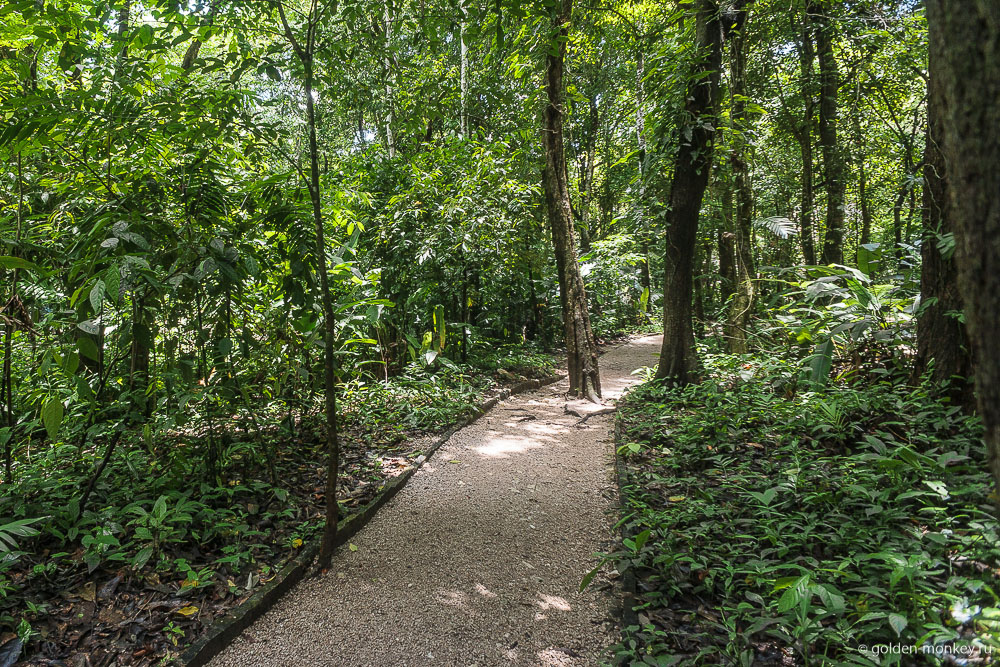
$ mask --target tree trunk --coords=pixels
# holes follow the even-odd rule
[[[735,181],[737,199],[735,212],[734,239],[736,282],[735,296],[728,314],[727,327],[727,336],[730,352],[737,354],[747,353],[747,331],[755,300],[755,271],[752,248],[752,227],[753,195],[750,184],[745,135],[749,130],[746,109],[746,44],[745,27],[749,11],[744,0],[739,0],[736,5],[736,14],[731,27],[734,36],[731,51],[731,61],[732,119],[734,127],[732,165]]]
[[[387,110],[385,124],[385,130],[388,154],[390,158],[394,158],[396,153],[396,145],[393,128],[394,122],[392,72],[391,65],[392,35],[393,35],[391,10],[389,0],[385,0],[384,9],[385,43],[385,51],[383,59]]]
[[[953,232],[953,213],[950,201],[945,159],[942,150],[944,113],[940,82],[935,74],[928,82],[928,123],[924,156],[923,225],[921,284],[921,308],[917,323],[918,352],[914,365],[912,380],[916,381],[928,368],[933,359],[933,377],[935,381],[948,384],[952,400],[970,410],[974,405],[975,399],[972,383],[972,366],[965,327],[957,316],[964,306],[958,289],[958,270],[952,253],[943,254],[938,246],[940,240]],[[932,51],[931,58],[938,57]]]
[[[866,167],[866,158],[864,146],[864,137],[862,133],[860,121],[860,110],[858,105],[860,93],[855,96],[855,103],[852,110],[853,122],[854,142],[856,153],[856,160],[858,175],[858,201],[862,222],[858,248],[870,242],[872,223],[872,215],[868,200],[868,185]],[[857,262],[857,253],[860,251],[856,251],[855,262]]]
[[[700,208],[711,170],[715,134],[713,117],[718,103],[722,36],[718,4],[712,0],[698,0],[696,38],[700,61],[688,87],[685,119],[681,134],[691,138],[679,147],[675,164],[666,219],[665,267],[664,288],[664,332],[657,377],[679,384],[686,384],[695,380],[697,365],[692,323],[693,264]]]
[[[548,103],[546,107],[542,136],[545,158],[543,184],[548,214],[552,230],[563,314],[564,330],[571,394],[593,400],[602,395],[595,342],[591,328],[586,296],[575,247],[574,230],[563,142],[563,72],[569,21],[572,9],[572,0],[561,0],[553,10],[552,24],[557,42],[554,51],[547,55],[545,81]]]
[[[863,153],[859,155],[858,166],[859,190],[859,204],[862,220],[862,227],[860,236],[859,247],[866,244],[870,243],[871,230],[872,224],[872,216],[867,197],[867,177],[865,167],[865,157]]]
[[[801,242],[804,260],[807,265],[816,265],[816,260],[813,221],[814,194],[813,189],[813,170],[814,164],[812,138],[812,133],[814,110],[813,83],[813,63],[815,59],[811,23],[808,13],[813,5],[807,1],[806,10],[803,18],[802,45],[800,56],[801,87],[804,103],[804,110],[801,128],[797,134],[800,144],[802,167],[802,178],[800,228]]]
[[[719,229],[717,239],[719,262],[720,286],[720,300],[721,304],[727,304],[735,292],[736,275],[734,242],[735,236],[730,229],[729,219],[727,216],[725,228]]]
[[[325,234],[322,210],[322,193],[319,175],[319,154],[316,129],[315,101],[313,96],[315,31],[318,20],[314,6],[309,15],[306,39],[302,45],[296,40],[286,19],[283,7],[279,0],[277,5],[286,37],[303,65],[309,159],[308,187],[312,208],[316,258],[321,292],[320,296],[324,322],[324,373],[325,415],[327,423],[327,477],[325,493],[326,517],[318,563],[320,569],[328,568],[332,558],[339,519],[339,507],[337,499],[340,451],[338,432],[334,362],[335,320],[327,270]]]
[[[833,48],[834,31],[829,14],[832,4],[827,0],[818,6],[813,18],[816,28],[816,46],[820,75],[819,137],[824,164],[824,176],[827,199],[826,230],[822,258],[824,264],[843,264],[844,205],[845,185],[842,153],[838,141],[838,102],[839,80],[838,67]]]
[[[590,101],[589,110],[588,128],[585,140],[585,146],[581,162],[579,190],[580,194],[580,218],[581,226],[580,230],[581,250],[585,253],[591,250],[590,219],[590,205],[592,198],[592,189],[595,167],[596,137],[600,119],[596,96],[592,96]]]
[[[0,398],[5,398],[5,405],[0,406],[4,408],[6,413],[6,424],[9,429],[8,438],[4,446],[5,483],[13,482],[12,464],[16,419],[14,410],[12,376],[12,339],[17,308],[19,302],[18,289],[19,269],[14,268],[11,283],[11,293],[9,299],[0,311],[7,311],[4,332],[4,358],[0,383]],[[11,252],[14,257],[19,257],[24,206],[24,188],[21,153],[18,151],[15,158],[16,164],[17,196],[15,242]]]
[[[635,201],[635,209],[636,219],[639,229],[639,239],[640,251],[644,259],[640,267],[640,283],[643,289],[650,291],[650,302],[652,297],[651,292],[652,285],[650,261],[650,236],[649,221],[645,211],[646,189],[646,141],[645,132],[644,57],[645,43],[640,41],[637,48],[636,61],[636,107],[635,128],[637,143],[638,186]]]
[[[117,34],[120,41],[123,41],[127,34],[130,20],[130,0],[125,0],[119,9],[118,18]],[[128,45],[126,41],[122,46],[119,55],[120,60],[126,59],[128,55]]]
[[[995,0],[972,0],[960,3],[943,0],[928,0],[926,4],[930,29],[931,79],[937,78],[944,100],[944,153],[954,224],[959,289],[965,305],[964,309],[972,355],[975,360],[975,379],[979,410],[984,424],[989,463],[996,482],[1000,488],[1000,350],[992,339],[1000,329],[1000,207],[996,194],[1000,191],[1000,116],[1000,28]]]
[[[461,2],[459,8],[461,16],[460,27],[460,42],[459,46],[460,54],[460,135],[463,139],[467,139],[469,131],[468,122],[468,76],[467,72],[468,66],[468,50],[465,41],[467,10],[464,2]]]

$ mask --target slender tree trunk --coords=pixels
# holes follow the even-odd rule
[[[864,152],[859,124],[856,128],[856,138],[858,154],[858,194],[859,204],[862,220],[862,227],[860,236],[859,247],[864,245],[870,243],[872,223],[872,216],[870,207],[868,202],[867,187],[866,158]]]
[[[833,48],[834,31],[829,13],[833,4],[828,0],[824,0],[813,17],[816,27],[816,46],[820,75],[819,135],[824,164],[824,176],[827,198],[826,231],[823,249],[823,264],[843,264],[844,206],[845,183],[842,152],[838,140],[838,104],[839,76],[838,67]]]
[[[117,34],[121,41],[127,35],[130,19],[130,0],[125,0],[119,8]],[[120,60],[126,59],[128,55],[128,45],[126,41],[122,46],[119,56]]]
[[[694,333],[698,339],[704,339],[706,335],[706,321],[705,300],[710,297],[709,292],[711,286],[709,273],[712,262],[713,243],[711,239],[706,239],[701,245],[698,253],[696,274],[694,284]]]
[[[749,131],[746,109],[746,55],[747,43],[745,29],[749,11],[744,0],[739,0],[736,5],[736,13],[730,30],[734,31],[731,60],[732,117],[735,131],[733,139],[734,146],[732,162],[737,198],[735,213],[735,265],[737,278],[735,296],[728,315],[727,326],[727,338],[731,353],[742,354],[747,352],[747,332],[756,297],[755,288],[756,275],[752,250],[752,229],[753,195],[750,183],[745,134]]]
[[[129,391],[141,393],[142,397],[140,401],[142,413],[148,417],[152,407],[148,398],[145,394],[149,386],[149,376],[150,354],[149,344],[152,339],[152,333],[147,319],[143,295],[136,292],[132,296],[133,302],[131,356],[129,383]]]
[[[921,283],[921,307],[917,323],[918,352],[914,364],[912,381],[917,381],[933,362],[933,377],[935,381],[949,384],[949,392],[953,400],[967,409],[973,409],[975,401],[972,377],[973,372],[965,326],[956,315],[964,309],[958,286],[958,270],[953,253],[941,253],[938,242],[954,231],[953,220],[954,215],[950,201],[945,158],[942,152],[945,110],[935,63],[931,62],[932,73],[928,85],[928,122],[924,155],[923,224]],[[937,54],[932,50],[929,57],[936,60]]]
[[[312,206],[315,248],[321,293],[321,303],[324,320],[324,374],[325,414],[327,425],[327,477],[325,493],[326,513],[324,531],[317,565],[322,570],[330,566],[334,549],[339,519],[339,505],[337,499],[340,452],[337,415],[334,363],[335,321],[327,269],[325,233],[322,209],[322,193],[319,170],[319,152],[317,138],[314,92],[314,61],[315,33],[319,19],[317,5],[313,0],[308,17],[306,37],[302,45],[296,40],[287,21],[281,1],[277,3],[283,29],[287,38],[303,65],[309,159],[308,188]],[[386,24],[388,36],[389,21],[388,4],[386,4]]]
[[[910,245],[912,238],[912,225],[916,210],[916,184],[911,184],[908,197],[908,210],[906,223],[904,233],[904,242]],[[914,170],[914,175],[924,166],[920,163]]]
[[[388,154],[390,158],[394,158],[396,153],[396,146],[393,128],[394,122],[394,108],[391,61],[392,39],[393,31],[391,10],[389,0],[384,3],[385,49],[383,60],[385,75],[385,85],[387,110],[385,124],[385,130]]]
[[[4,333],[4,354],[2,382],[0,382],[0,397],[5,397],[6,422],[9,429],[8,438],[4,446],[5,482],[13,482],[12,463],[13,454],[12,445],[14,441],[16,422],[13,399],[12,372],[12,339],[15,314],[18,304],[18,290],[19,270],[14,268],[11,283],[11,295],[3,310],[8,312]],[[16,159],[17,195],[15,241],[12,251],[13,256],[19,257],[24,203],[22,164],[21,152],[17,152]]]
[[[807,2],[803,19],[802,44],[800,55],[801,89],[804,102],[804,110],[801,128],[797,134],[799,138],[802,164],[802,183],[801,196],[800,233],[804,262],[808,265],[816,265],[816,260],[813,221],[814,194],[813,189],[813,173],[814,165],[812,135],[814,112],[813,77],[814,50],[813,39],[809,14],[813,6],[812,2]]]
[[[646,176],[647,148],[645,132],[644,57],[645,43],[639,40],[636,56],[636,109],[635,128],[637,144],[638,176],[638,184],[635,202],[636,219],[639,229],[639,239],[640,249],[644,260],[640,267],[640,283],[644,290],[649,290],[651,299],[652,283],[650,261],[650,234],[649,222],[645,207],[646,199]]]
[[[718,4],[712,0],[697,0],[696,39],[700,59],[688,89],[683,134],[691,136],[690,140],[681,144],[676,157],[666,221],[664,296],[664,332],[657,377],[679,384],[686,384],[696,380],[697,364],[692,324],[693,266],[700,208],[711,170],[713,156],[716,121],[713,117],[718,104],[721,61],[722,32]]]
[[[959,3],[952,0],[928,0],[926,4],[930,29],[931,79],[937,78],[944,100],[944,153],[954,224],[959,288],[962,296],[972,355],[975,360],[975,378],[979,410],[983,421],[990,468],[1000,491],[1000,351],[993,338],[1000,329],[1000,209],[997,196],[1000,191],[1000,134],[994,130],[1000,126],[1000,24],[995,0],[971,0]]]
[[[584,253],[589,252],[591,248],[590,221],[590,206],[592,198],[592,190],[595,167],[596,137],[600,120],[596,97],[592,96],[590,102],[585,144],[581,163],[579,188],[580,198],[580,232],[581,249]]]
[[[549,220],[551,224],[563,312],[564,330],[571,394],[596,400],[601,394],[596,345],[591,328],[586,295],[576,252],[563,140],[563,72],[569,21],[572,10],[572,0],[560,0],[553,10],[552,25],[557,42],[553,51],[547,55],[545,81],[548,103],[545,110],[545,124],[542,134],[545,157],[543,183]]]
[[[198,57],[203,43],[200,39],[196,38],[190,44],[187,49],[183,58],[181,67],[186,72],[190,71]],[[210,3],[208,15],[204,25],[212,25],[214,22],[216,11],[219,3],[214,2]]]
[[[719,262],[720,286],[720,300],[722,304],[727,304],[735,292],[736,273],[735,262],[734,235],[730,228],[729,218],[727,218],[725,227],[719,229],[717,239]]]
[[[468,49],[465,40],[467,11],[464,2],[460,2],[459,10],[461,15],[460,30],[460,125],[460,134],[463,139],[468,138],[469,131],[468,120]]]
[[[335,321],[327,270],[325,234],[321,205],[321,186],[319,176],[318,152],[313,84],[312,43],[305,61],[305,88],[310,160],[310,194],[312,202],[317,260],[317,269],[320,279],[321,297],[324,320],[324,373],[325,413],[327,424],[327,478],[325,494],[326,498],[326,518],[319,561],[319,568],[330,567],[339,519],[339,506],[337,500],[340,451],[337,416],[335,379],[334,372],[334,332]]]
[[[893,224],[892,228],[894,245],[893,252],[897,259],[902,258],[902,211],[908,190],[907,174],[904,174],[904,180],[899,186],[893,206]]]

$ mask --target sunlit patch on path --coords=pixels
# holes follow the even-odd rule
[[[607,410],[626,388],[640,380],[631,371],[654,363],[660,337],[645,337],[615,349],[600,358],[606,404],[577,406],[565,397],[566,381],[503,402],[476,423],[456,433],[368,527],[351,540],[358,550],[341,549],[328,575],[301,583],[212,663],[218,666],[283,666],[294,664],[379,666],[418,665],[597,665],[604,650],[618,638],[618,592],[605,582],[579,593],[580,580],[594,565],[593,553],[607,549],[612,536],[614,487],[609,470],[612,462],[611,417]],[[579,414],[591,415],[582,423]]]

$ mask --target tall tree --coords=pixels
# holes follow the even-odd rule
[[[324,379],[327,457],[327,477],[325,493],[326,514],[325,525],[318,562],[319,568],[327,568],[331,563],[339,518],[339,506],[337,500],[340,449],[338,433],[334,363],[335,322],[332,298],[327,270],[325,226],[322,210],[322,190],[320,175],[315,106],[315,58],[317,35],[323,15],[323,9],[317,0],[311,0],[305,20],[305,36],[301,40],[296,37],[288,20],[282,0],[274,0],[285,37],[303,68],[303,86],[305,98],[309,170],[301,173],[306,183],[310,198],[314,232],[314,241],[323,317],[324,349]]]
[[[468,137],[469,132],[468,119],[468,50],[466,30],[468,10],[464,1],[459,3],[460,22],[459,39],[460,65],[460,135],[463,139]]]
[[[732,166],[736,191],[736,203],[734,221],[734,236],[736,289],[727,320],[727,337],[731,352],[738,353],[747,353],[747,329],[755,299],[755,272],[752,248],[752,231],[753,195],[751,187],[748,161],[747,140],[748,128],[746,67],[747,49],[746,26],[749,11],[748,6],[752,0],[737,0],[727,28],[732,34],[730,78],[731,82],[731,115],[733,123],[733,137]]]
[[[944,154],[955,234],[958,283],[965,306],[964,310],[975,368],[975,379],[979,410],[984,423],[989,463],[996,482],[1000,488],[1000,351],[992,338],[1000,328],[1000,145],[1000,77],[1000,13],[994,0],[971,0],[964,2],[949,0],[927,0],[927,13],[930,33],[931,79],[937,79],[940,85],[932,89],[944,97]]]
[[[833,47],[834,27],[830,14],[832,3],[828,0],[811,5],[811,15],[815,29],[816,48],[820,80],[819,137],[824,166],[824,177],[826,193],[826,230],[822,253],[822,263],[843,263],[844,208],[845,187],[843,156],[838,140],[838,112],[839,70]]]
[[[563,117],[565,109],[563,87],[564,61],[573,0],[561,0],[552,9],[553,44],[546,58],[545,84],[548,101],[544,114],[542,137],[545,159],[543,183],[547,211],[552,231],[563,315],[564,335],[567,352],[570,394],[595,400],[601,395],[601,388],[595,339],[591,327],[586,295],[575,246],[574,229],[563,137]]]
[[[803,101],[803,115],[800,125],[795,133],[800,145],[802,181],[800,207],[800,233],[802,250],[805,263],[813,266],[816,262],[813,222],[814,190],[813,177],[814,162],[813,151],[814,98],[813,83],[813,72],[815,57],[812,26],[809,14],[813,5],[807,0],[802,22],[801,39],[801,47],[799,52],[800,84]]]
[[[696,32],[697,60],[689,78],[683,125],[678,134],[684,138],[677,151],[666,219],[665,268],[663,301],[664,309],[664,332],[657,377],[681,384],[694,381],[697,365],[692,322],[693,271],[699,215],[712,164],[716,131],[714,115],[718,106],[722,40],[721,20],[718,4],[712,0],[698,0],[696,7]]]
[[[963,305],[958,286],[958,269],[954,256],[954,214],[950,200],[945,157],[943,151],[945,112],[936,62],[931,62],[929,69],[933,73],[928,82],[928,118],[923,165],[923,236],[921,246],[921,308],[917,323],[918,350],[913,372],[915,379],[925,372],[933,362],[933,376],[936,381],[949,383],[953,399],[965,407],[973,407],[975,400],[972,390],[972,363],[965,326],[959,318]],[[933,48],[929,54],[932,61],[939,57]],[[935,32],[931,39],[940,39]]]

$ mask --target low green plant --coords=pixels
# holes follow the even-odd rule
[[[893,372],[868,381],[834,381],[822,391],[802,391],[796,360],[707,354],[704,383],[675,389],[650,381],[630,394],[622,406],[623,437],[617,450],[626,464],[627,530],[637,537],[604,559],[634,572],[641,582],[638,610],[647,622],[629,629],[616,657],[623,664],[744,664],[791,647],[798,665],[901,665],[900,656],[873,656],[856,648],[901,642],[933,652],[943,646],[964,646],[976,656],[1000,647],[1000,603],[994,574],[1000,566],[1000,537],[993,514],[979,422],[948,403],[929,381],[914,388]]]

